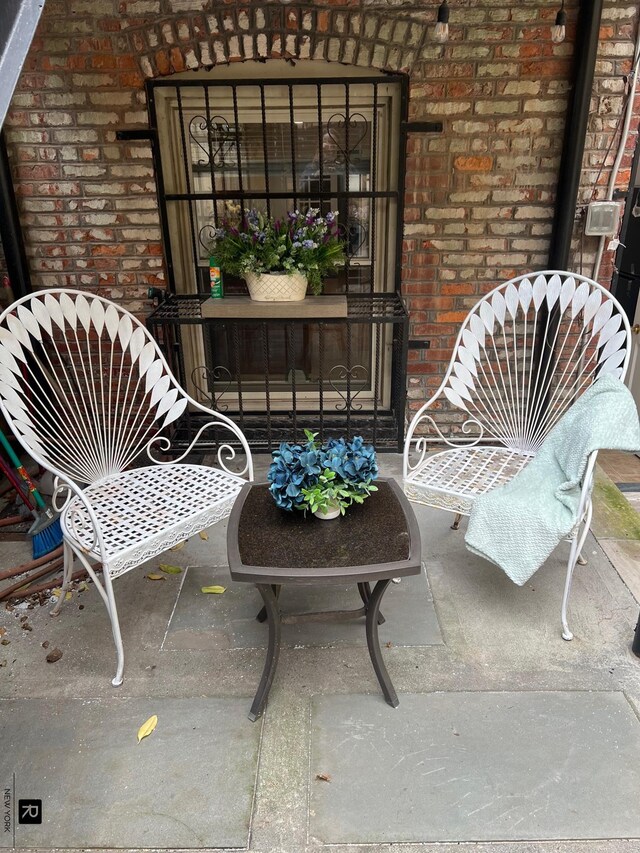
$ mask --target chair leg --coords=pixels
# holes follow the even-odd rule
[[[564,640],[569,641],[573,640],[573,634],[569,628],[567,618],[567,609],[572,580],[573,573],[577,560],[577,540],[573,540],[568,561],[562,604],[561,616],[562,622],[562,636]]]
[[[54,617],[58,616],[65,601],[67,590],[71,579],[74,562],[74,553],[67,541],[63,541],[63,558],[64,562],[63,573],[63,580],[60,593],[58,600],[50,612],[50,616]]]
[[[70,577],[74,558],[77,557],[89,575],[105,604],[109,616],[117,654],[117,665],[116,674],[112,681],[114,687],[120,686],[123,682],[124,660],[124,653],[116,605],[112,585],[111,577],[107,568],[103,566],[103,583],[101,583],[90,561],[83,552],[72,547],[65,542],[65,579],[67,575],[67,568]]]
[[[462,516],[463,515],[459,513],[455,513],[454,520],[451,526],[452,531],[453,530],[458,530]]]
[[[572,578],[576,563],[580,563],[583,548],[590,526],[592,514],[592,506],[589,501],[584,520],[584,525],[581,532],[576,532],[576,535],[572,541],[568,562],[562,604],[561,616],[562,624],[562,638],[570,642],[573,638],[573,634],[569,628],[567,617],[567,610],[570,591],[571,590]]]
[[[116,648],[117,656],[117,668],[115,677],[112,680],[112,686],[117,687],[123,683],[124,661],[124,653],[119,623],[116,605],[110,576],[107,570],[103,570],[104,584],[107,600],[107,607],[110,618],[113,636]]]
[[[588,560],[587,559],[583,554],[584,553],[580,552],[577,558],[577,564],[583,566],[588,564]]]

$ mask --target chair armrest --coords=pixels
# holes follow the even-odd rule
[[[66,511],[65,525],[74,538],[79,547],[86,553],[99,552],[104,561],[105,552],[101,528],[92,506],[82,489],[74,482],[67,477],[56,475],[54,479],[54,491],[52,497],[52,506],[54,511],[62,515]],[[68,510],[68,505],[74,497],[78,499],[84,507],[89,517],[92,527],[92,539],[90,544],[86,545],[86,540],[82,538],[77,531],[73,512]],[[60,499],[64,492],[66,495],[61,504]]]
[[[190,454],[204,431],[211,427],[221,427],[230,431],[240,442],[246,457],[246,462],[244,467],[239,473],[233,472],[226,465],[236,457],[236,452],[230,444],[223,444],[218,448],[217,457],[219,467],[227,473],[253,480],[253,466],[252,455],[246,438],[240,429],[230,418],[219,412],[215,412],[200,403],[189,395],[181,387],[180,391],[189,405],[208,415],[212,415],[214,418],[200,428],[189,446],[182,455],[169,461],[160,460],[152,455],[152,445],[158,445],[160,449],[166,453],[171,447],[171,443],[168,438],[161,436],[156,436],[147,443],[147,454],[152,461],[157,464],[174,464],[181,461]]]
[[[422,405],[413,417],[409,426],[405,440],[403,456],[403,478],[407,478],[411,472],[417,470],[423,463],[428,450],[428,443],[441,442],[453,448],[476,446],[484,436],[484,428],[480,422],[471,416],[462,424],[462,431],[466,436],[472,429],[478,432],[475,436],[463,441],[453,441],[442,433],[433,416],[428,411],[440,396],[448,377],[444,381],[432,397]],[[422,422],[430,424],[437,434],[434,438],[427,435],[420,435],[414,439],[414,434],[417,428]],[[415,450],[418,455],[417,461],[411,462],[410,456],[412,443],[415,444]]]

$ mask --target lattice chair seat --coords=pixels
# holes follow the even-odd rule
[[[429,455],[412,477],[405,482],[405,492],[411,500],[462,514],[469,514],[475,498],[498,486],[506,484],[530,462],[533,456],[498,447],[477,447],[447,450]]]
[[[60,512],[64,543],[64,589],[51,615],[57,615],[72,575],[74,560],[79,560],[92,578],[109,612],[117,653],[116,686],[123,682],[124,656],[112,579],[226,516],[243,483],[254,476],[251,455],[244,433],[225,415],[205,408],[183,390],[171,373],[162,352],[143,324],[123,308],[101,297],[72,290],[58,289],[37,292],[18,300],[0,315],[0,410],[22,447],[55,478],[54,506]],[[196,434],[192,443],[178,459],[165,461],[171,450],[171,436],[177,420],[193,410],[208,414],[210,419]],[[182,464],[203,432],[212,427],[217,445],[217,468]],[[233,472],[226,464],[236,457],[237,447],[247,460]],[[96,560],[102,563],[102,583],[94,570]],[[145,455],[155,465],[139,467]]]
[[[456,513],[453,529],[457,529],[461,516],[469,514],[476,497],[508,482],[534,458],[551,430],[580,394],[600,376],[608,374],[624,380],[631,352],[629,322],[620,303],[600,285],[586,277],[562,271],[548,271],[520,276],[497,287],[477,302],[465,319],[456,340],[450,364],[437,391],[414,415],[406,436],[403,461],[404,490],[411,500]],[[573,532],[562,606],[563,638],[571,639],[566,613],[572,574],[590,525],[592,477],[596,459],[595,452],[590,458],[582,486],[580,523]],[[464,416],[461,433],[445,435],[439,425],[439,409],[443,404]],[[430,444],[446,444],[447,450],[429,454]]]
[[[227,516],[245,480],[223,471],[199,465],[178,464],[170,466],[156,466],[132,470],[90,485],[83,493],[99,522],[103,544],[102,554],[93,541],[93,527],[85,503],[77,498],[72,499],[66,507],[62,520],[64,532],[85,549],[88,555],[107,566],[112,578],[163,552],[172,546]]]

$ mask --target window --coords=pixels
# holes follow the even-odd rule
[[[349,257],[344,270],[324,283],[324,291],[355,296],[395,291],[399,287],[397,257],[400,234],[402,164],[404,156],[401,122],[406,97],[404,77],[360,75],[344,79],[344,67],[319,66],[309,62],[306,77],[273,76],[269,63],[224,69],[228,78],[181,76],[149,83],[151,125],[158,131],[160,200],[171,289],[178,294],[208,293],[209,244],[214,228],[229,212],[257,207],[279,218],[292,208],[336,210]],[[300,324],[292,331],[290,324],[270,325],[268,343],[257,346],[257,323],[245,322],[203,327],[193,326],[182,337],[184,373],[193,393],[206,389],[226,410],[287,411],[296,406],[312,411],[319,406],[338,411],[358,396],[358,407],[390,408],[392,396],[392,330],[363,323]],[[244,283],[225,276],[225,294],[244,294]],[[282,63],[276,63],[277,73],[282,76]],[[261,79],[243,78],[251,72]]]

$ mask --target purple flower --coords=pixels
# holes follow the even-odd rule
[[[335,219],[336,218],[334,213],[330,211],[326,214],[325,219],[327,224],[330,225],[334,223]]]
[[[308,239],[305,239],[302,244],[303,248],[310,249],[312,249],[317,248],[317,244],[312,240]]]

